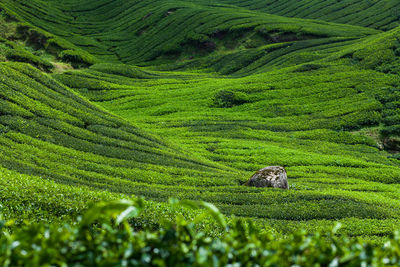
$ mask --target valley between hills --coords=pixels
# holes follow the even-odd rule
[[[299,230],[326,232],[341,222],[339,234],[381,245],[400,225],[400,1],[330,0],[326,1],[258,0],[174,1],[156,0],[50,0],[0,0],[0,196],[1,212],[6,220],[13,220],[15,224],[72,222],[94,202],[144,196],[144,211],[136,223],[156,227],[162,219],[173,218],[177,212],[169,207],[168,198],[212,202],[229,222],[232,217],[250,219],[259,230],[285,236]],[[254,172],[266,166],[284,166],[288,174],[289,190],[250,187],[244,185]],[[201,227],[215,236],[219,234],[212,222],[204,221]],[[181,215],[190,219],[195,212],[183,209]]]

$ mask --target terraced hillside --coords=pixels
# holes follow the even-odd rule
[[[115,65],[110,71],[109,65],[96,65],[87,71],[67,72],[56,77],[62,82],[76,89],[94,101],[99,101],[105,108],[133,121],[142,127],[164,136],[183,147],[188,151],[243,172],[242,183],[254,171],[266,165],[285,165],[288,171],[292,188],[290,193],[273,190],[245,191],[238,184],[227,192],[226,186],[215,192],[209,187],[206,192],[198,188],[187,190],[180,189],[173,194],[182,198],[203,199],[217,204],[225,213],[260,218],[267,218],[280,229],[288,227],[288,222],[305,219],[311,226],[331,224],[327,219],[341,220],[353,226],[358,225],[366,219],[378,219],[382,228],[361,229],[363,234],[379,234],[395,226],[397,208],[389,208],[395,201],[386,190],[391,188],[394,197],[397,193],[397,185],[382,185],[399,183],[399,171],[397,162],[387,158],[387,154],[379,150],[376,143],[371,139],[342,130],[355,130],[365,125],[374,125],[379,116],[380,103],[368,96],[374,88],[397,82],[388,80],[386,75],[364,70],[357,71],[345,66],[328,66],[312,73],[301,73],[277,71],[269,73],[268,79],[262,75],[236,79],[220,79],[201,76],[177,80],[167,77],[136,80],[126,76],[128,66],[122,66],[118,75]],[[213,100],[221,88],[230,92],[245,94],[247,103],[237,106],[221,108],[213,107]],[[347,85],[341,90],[335,85],[337,81]],[[159,190],[156,195],[147,197],[162,200]],[[376,84],[371,84],[371,79],[375,80]]]
[[[392,29],[400,25],[400,3],[395,0],[384,1],[364,0],[346,0],[342,1],[330,0],[326,1],[286,0],[275,1],[253,0],[222,0],[218,2],[235,5],[253,10],[263,11],[267,13],[290,17],[295,17],[311,19],[317,19],[334,22],[368,27],[385,30]]]
[[[17,17],[51,33],[64,38],[73,44],[89,52],[96,57],[109,61],[119,61],[136,64],[151,60],[181,57],[188,58],[200,56],[218,49],[219,53],[229,53],[241,46],[256,47],[271,43],[278,43],[295,39],[317,39],[321,37],[358,37],[378,32],[371,29],[330,23],[281,17],[231,6],[223,6],[205,1],[153,1],[149,0],[141,1],[36,1],[11,1],[3,0],[3,7]],[[181,46],[186,51],[181,51]]]
[[[64,184],[61,191],[72,195],[75,187],[82,195],[74,203],[82,209],[87,199],[105,198],[114,198],[122,195],[142,195],[155,203],[165,201],[170,197],[208,201],[217,205],[225,214],[252,218],[258,226],[286,233],[300,227],[325,230],[337,221],[343,222],[342,233],[380,241],[398,227],[400,220],[400,171],[395,149],[388,149],[388,140],[380,137],[390,129],[390,142],[397,141],[398,105],[400,46],[400,29],[394,20],[385,20],[372,16],[370,24],[362,24],[333,12],[328,17],[321,15],[329,1],[318,1],[312,20],[292,17],[312,18],[285,9],[264,9],[261,1],[101,1],[16,1],[0,0],[0,6],[8,15],[8,20],[15,24],[15,35],[3,36],[4,51],[23,51],[28,54],[21,58],[5,57],[0,66],[0,148],[2,155],[0,162],[6,177],[24,174],[9,191],[0,191],[0,201],[19,208],[7,208],[8,217],[24,218],[20,181],[32,179],[35,190],[39,190],[41,178],[45,187],[54,188],[47,180]],[[267,165],[281,165],[287,168],[291,190],[251,188],[242,185],[253,172]],[[33,205],[26,216],[37,218],[43,213],[48,220],[69,213],[70,202],[46,205],[31,198]],[[302,11],[296,4],[286,1],[288,7]],[[10,202],[10,196],[18,195],[17,202]],[[35,205],[40,206],[42,211],[33,212]],[[357,15],[369,14],[364,8]],[[391,8],[397,3],[388,1]]]
[[[95,188],[108,188],[113,191],[134,193],[133,187],[128,184],[134,180],[133,184],[142,182],[149,184],[153,178],[151,174],[158,176],[165,172],[162,184],[175,183],[179,181],[185,185],[184,172],[196,176],[196,183],[202,180],[201,175],[205,176],[206,183],[210,183],[209,177],[212,173],[217,181],[218,177],[213,170],[218,168],[214,164],[198,161],[170,147],[158,139],[132,126],[127,122],[112,115],[85,100],[55,80],[24,64],[4,63],[1,66],[2,96],[1,115],[2,137],[2,165],[23,172],[46,176],[63,183],[88,185]],[[174,172],[180,174],[180,178],[175,179],[171,176]],[[187,177],[188,183],[195,177]]]

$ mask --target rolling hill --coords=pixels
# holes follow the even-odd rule
[[[4,29],[0,41],[0,101],[0,119],[1,183],[6,190],[0,191],[0,203],[8,203],[4,213],[10,219],[51,220],[77,213],[86,207],[88,201],[104,198],[114,199],[126,195],[144,196],[155,206],[171,197],[207,201],[215,204],[224,214],[250,218],[261,228],[274,230],[287,234],[298,228],[326,230],[339,221],[343,223],[342,233],[380,242],[397,228],[400,221],[400,165],[396,148],[399,120],[398,91],[400,87],[400,34],[399,19],[393,11],[398,4],[394,1],[273,1],[159,1],[85,0],[19,1],[0,0]],[[290,190],[251,188],[243,185],[253,172],[267,165],[283,165],[288,171]],[[61,190],[66,196],[65,204],[53,199],[47,205],[40,192],[41,182],[46,189],[46,198]],[[29,201],[20,194],[24,181],[33,188]],[[163,212],[158,208],[147,215],[156,217]],[[17,181],[15,186],[7,186],[7,180]],[[24,210],[26,201],[31,205]]]
[[[225,3],[231,5],[235,5],[253,10],[262,11],[266,13],[274,14],[282,16],[315,19],[332,22],[355,25],[384,30],[392,29],[399,26],[399,1],[372,1],[356,0],[350,1],[346,0],[342,1],[295,1],[291,0],[287,1],[264,1],[260,0],[256,1],[240,1],[224,0],[219,2]]]

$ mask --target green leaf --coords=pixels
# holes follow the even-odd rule
[[[199,209],[200,207],[198,202],[197,201],[187,200],[181,200],[183,201],[179,201],[178,205],[179,205],[186,208],[193,209]]]
[[[216,220],[221,227],[226,228],[227,224],[224,216],[219,210],[216,206],[210,203],[205,202],[201,202],[201,205],[206,208],[207,212]]]
[[[124,221],[131,218],[137,217],[140,213],[140,209],[139,209],[134,206],[130,206],[120,214],[118,216],[116,220],[116,224],[119,224]]]
[[[337,223],[332,230],[332,233],[335,234],[342,228],[342,224],[341,223]]]
[[[81,223],[82,226],[88,226],[92,224],[98,220],[108,220],[111,218],[117,218],[120,214],[124,214],[122,215],[121,220],[130,216],[137,216],[141,207],[136,207],[136,205],[140,206],[140,202],[134,202],[130,200],[117,200],[119,201],[103,202],[97,203],[96,205],[88,210],[83,217]],[[133,209],[127,210],[132,207],[135,207],[135,212]]]

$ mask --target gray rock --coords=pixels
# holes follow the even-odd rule
[[[260,187],[272,187],[276,188],[289,189],[288,180],[286,171],[284,167],[278,166],[270,166],[262,169],[258,171],[250,178],[246,184],[247,186]]]

